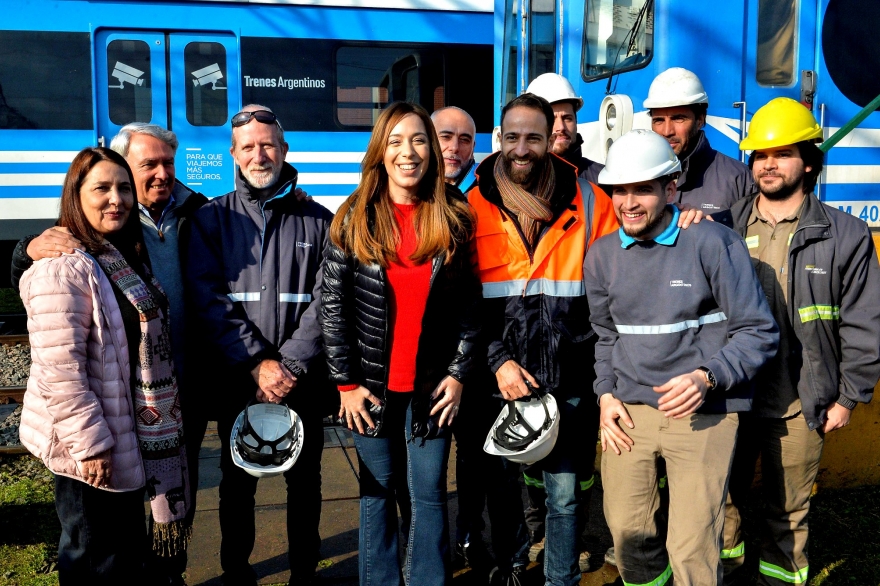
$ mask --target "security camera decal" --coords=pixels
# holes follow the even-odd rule
[[[142,86],[144,82],[143,76],[144,72],[121,62],[117,61],[111,74],[115,78],[119,81],[119,85],[110,85],[107,87],[111,88],[124,89],[125,85],[125,81],[133,85]]]
[[[192,80],[195,87],[211,84],[213,90],[228,89],[225,87],[218,87],[217,83],[223,76],[218,63],[213,64],[192,72],[195,79]]]

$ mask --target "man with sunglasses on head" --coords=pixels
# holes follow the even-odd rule
[[[320,462],[323,444],[320,400],[326,377],[321,334],[317,323],[322,275],[320,269],[332,215],[325,207],[296,195],[297,171],[284,160],[288,150],[282,126],[268,107],[250,104],[232,118],[232,155],[237,166],[235,190],[204,205],[194,217],[187,277],[192,304],[207,345],[217,354],[213,370],[204,374],[210,381],[205,399],[218,407],[218,432],[222,441],[219,514],[221,533],[220,557],[223,583],[230,586],[254,586],[258,577],[248,562],[255,540],[255,494],[258,480],[233,463],[229,442],[235,419],[250,401],[288,405],[304,422],[303,448],[294,466],[284,474],[287,481],[290,585],[311,584],[319,558],[321,494]]]

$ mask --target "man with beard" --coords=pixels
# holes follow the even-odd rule
[[[595,184],[603,165],[584,157],[582,153],[583,138],[577,131],[577,112],[583,107],[583,99],[577,95],[569,81],[561,75],[554,73],[545,73],[534,79],[529,85],[526,91],[543,98],[549,102],[554,112],[554,121],[551,137],[551,151],[576,167],[580,177]]]
[[[605,517],[613,537],[618,569],[625,584],[665,585],[673,578],[677,586],[702,586],[721,583],[722,571],[719,549],[728,479],[737,433],[738,413],[750,409],[752,390],[747,382],[776,351],[777,329],[742,239],[714,222],[704,222],[685,231],[677,228],[678,209],[672,206],[680,163],[665,140],[649,130],[633,130],[612,145],[599,180],[610,187],[613,206],[622,228],[596,242],[587,254],[584,277],[592,325],[598,337],[595,347],[595,392],[599,396]],[[658,463],[665,460],[670,492],[668,535],[659,519]]]
[[[466,111],[454,106],[449,106],[434,111],[431,115],[439,140],[444,160],[446,182],[458,187],[462,193],[466,194],[474,186],[476,165],[473,155],[475,146],[475,136],[476,132],[474,120]]]
[[[847,425],[856,404],[869,402],[880,374],[880,273],[869,228],[864,221],[820,202],[812,191],[822,170],[824,154],[814,144],[824,133],[806,107],[788,98],[776,98],[756,112],[740,149],[754,150],[748,161],[760,193],[740,201],[718,218],[744,237],[781,332],[778,353],[755,380],[757,391],[752,412],[742,418],[732,474],[725,526],[725,584],[735,584],[745,559],[740,509],[750,493],[757,457],[761,456],[765,525],[760,551],[758,585],[806,584],[809,570],[807,554],[809,501],[816,476],[826,434]]]
[[[643,105],[648,111],[651,118],[652,129],[666,139],[681,162],[682,171],[677,183],[676,202],[701,210],[708,214],[728,209],[737,201],[754,192],[755,188],[751,175],[745,165],[711,148],[704,132],[708,106],[708,97],[700,80],[693,72],[675,66],[659,74],[653,81]]]
[[[321,332],[317,322],[321,285],[321,264],[333,214],[310,199],[298,200],[295,191],[297,171],[283,160],[289,148],[274,112],[261,105],[248,105],[232,118],[232,155],[238,168],[235,190],[204,205],[194,217],[189,258],[188,289],[203,335],[215,358],[212,370],[201,373],[206,378],[204,400],[213,404],[218,410],[218,431],[222,444],[219,512],[221,535],[220,557],[224,584],[239,586],[256,585],[256,575],[248,561],[254,546],[256,478],[234,464],[229,448],[234,420],[250,400],[287,405],[304,421],[303,448],[294,466],[285,473],[288,496],[287,519],[291,584],[311,584],[319,558],[320,538],[318,531],[321,510],[322,394],[328,393]]]
[[[573,586],[579,582],[577,513],[582,495],[578,485],[592,476],[592,470],[583,470],[583,448],[598,436],[596,402],[589,397],[590,369],[584,367],[592,353],[593,341],[582,277],[585,251],[597,238],[617,230],[618,224],[609,199],[597,186],[578,179],[576,168],[548,151],[555,113],[545,99],[526,93],[510,101],[501,112],[501,152],[489,156],[478,167],[479,186],[470,192],[469,200],[477,217],[476,258],[483,287],[484,332],[488,348],[488,374],[484,386],[510,401],[535,392],[553,394],[561,413],[560,434],[553,451],[532,470],[545,486],[547,498],[545,565],[546,583],[553,586]],[[516,583],[515,569],[504,565],[521,543],[498,543],[504,539],[514,541],[525,533],[517,476],[518,465],[507,464],[505,481],[497,480],[498,490],[506,491],[508,505],[492,517],[493,545],[499,569],[495,583]]]

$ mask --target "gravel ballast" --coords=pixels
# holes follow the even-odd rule
[[[26,344],[8,345],[0,345],[0,386],[25,386],[29,374],[31,363],[30,346]]]

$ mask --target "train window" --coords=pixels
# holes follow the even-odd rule
[[[110,42],[107,47],[108,81],[107,89],[110,121],[118,125],[124,125],[133,122],[150,122],[152,118],[152,97],[150,48],[146,42],[139,40],[124,40],[118,39]]]
[[[623,72],[644,67],[649,63],[653,55],[653,33],[654,19],[653,0],[586,0],[582,65],[582,78],[588,82]]]
[[[758,0],[758,17],[756,63],[756,80],[760,86],[791,86],[795,81],[795,61],[794,57],[797,20],[797,0]]]
[[[436,106],[436,98],[444,96],[444,66],[442,53],[431,48],[389,47],[359,47],[349,46],[339,48],[336,53],[337,84],[336,93],[336,111],[338,123],[344,126],[372,127],[383,108],[393,101],[407,101],[420,104],[431,113]]]
[[[529,35],[530,46],[529,51],[529,81],[544,73],[555,72],[556,22],[556,0],[532,0],[531,5]]]
[[[502,105],[507,103],[519,94],[519,87],[517,81],[519,66],[520,28],[519,10],[520,6],[520,0],[507,0],[507,8],[505,12],[505,25],[504,48],[502,68],[503,85],[502,90]]]
[[[228,118],[226,51],[222,44],[210,42],[191,42],[184,48],[184,64],[186,80],[186,112],[188,122],[194,126],[223,126]]]
[[[88,130],[93,128],[92,106],[91,53],[88,33],[32,32],[25,31],[0,31],[0,129]]]

